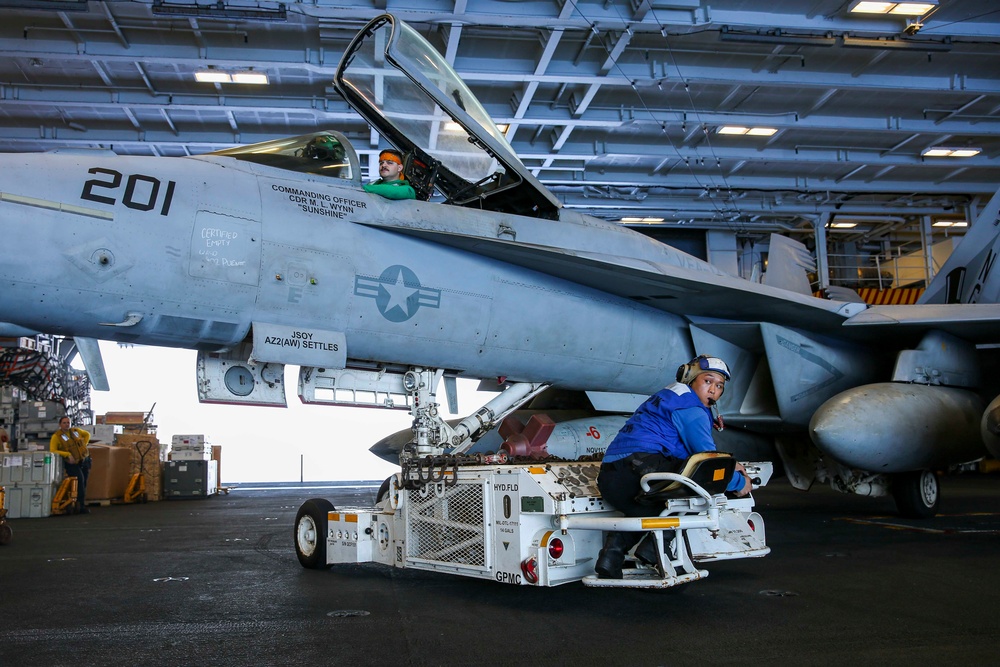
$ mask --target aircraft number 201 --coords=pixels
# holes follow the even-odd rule
[[[127,176],[122,202],[126,207],[141,211],[149,211],[155,208],[158,202],[161,183],[156,177],[140,174],[131,174]],[[88,173],[106,175],[108,179],[96,178],[85,181],[81,195],[81,199],[112,205],[117,201],[115,197],[97,193],[102,190],[117,191],[121,186],[123,174],[115,170],[96,167],[88,170]],[[169,212],[176,183],[172,181],[167,181],[164,196],[158,212],[165,217]],[[147,187],[139,186],[146,183]]]

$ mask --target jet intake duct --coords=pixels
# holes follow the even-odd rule
[[[979,425],[983,414],[983,401],[972,391],[957,388],[901,383],[876,383],[856,387],[835,396],[821,405],[810,420],[809,429],[813,441],[822,452],[844,465],[872,472],[893,473],[936,468],[974,460],[984,454]]]

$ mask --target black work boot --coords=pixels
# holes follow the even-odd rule
[[[595,567],[598,577],[604,579],[623,579],[622,568],[626,553],[633,543],[629,535],[619,532],[609,532],[606,536],[604,545],[599,554]]]
[[[646,565],[657,566],[661,563],[657,553],[657,546],[655,536],[651,533],[645,534],[635,550],[634,554],[637,559]]]

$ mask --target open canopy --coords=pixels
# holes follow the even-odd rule
[[[558,218],[559,202],[522,164],[502,133],[458,75],[435,49],[411,27],[388,13],[373,19],[353,40],[341,61],[335,77],[335,87],[355,109],[394,146],[412,155],[413,162],[425,172],[449,203],[537,217]]]

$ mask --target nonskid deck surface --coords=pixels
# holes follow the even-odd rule
[[[896,519],[891,500],[847,496],[822,488],[803,494],[779,478],[754,495],[767,524],[770,556],[711,564],[711,576],[673,591],[597,590],[576,583],[545,590],[367,564],[312,571],[299,567],[292,544],[292,526],[299,504],[310,497],[326,497],[339,507],[371,505],[378,483],[327,488],[241,487],[222,497],[93,508],[89,515],[13,520],[13,543],[0,549],[0,665],[110,665],[141,660],[144,665],[394,664],[399,665],[690,665],[731,664],[734,654],[811,666],[860,660],[884,665],[983,663],[994,661],[995,621],[988,611],[1000,604],[1000,591],[993,584],[1000,547],[1000,477],[965,475],[942,478],[942,516],[925,522]]]

